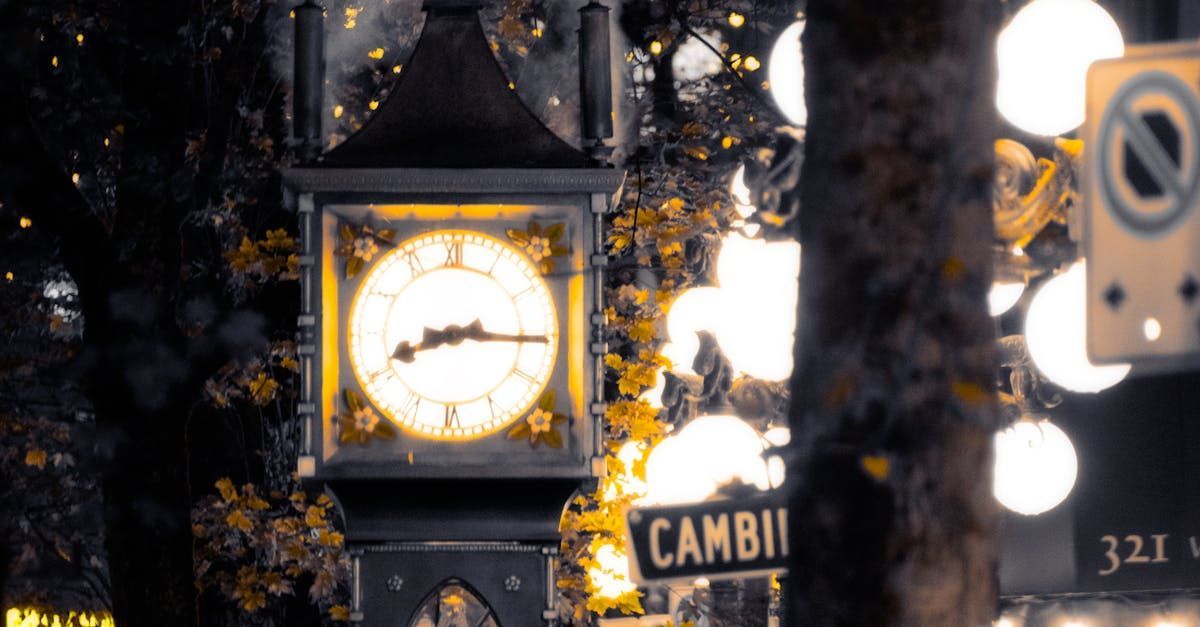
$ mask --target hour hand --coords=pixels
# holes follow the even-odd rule
[[[392,357],[404,363],[413,363],[417,351],[432,350],[444,345],[456,345],[467,339],[483,342],[518,342],[548,343],[548,338],[544,336],[520,334],[516,335],[495,333],[485,330],[480,320],[476,319],[468,325],[450,325],[440,330],[425,327],[421,342],[414,344],[406,340],[399,343],[393,353]]]

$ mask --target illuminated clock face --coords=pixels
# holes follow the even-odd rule
[[[547,285],[536,266],[519,249],[485,234],[463,230],[441,230],[413,237],[384,254],[365,275],[351,306],[349,324],[349,353],[353,371],[368,398],[382,413],[406,431],[429,438],[463,440],[485,436],[507,427],[535,405],[551,375],[559,340],[554,305]]]

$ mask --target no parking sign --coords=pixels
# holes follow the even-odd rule
[[[1094,63],[1087,81],[1087,121],[1082,133],[1085,144],[1083,191],[1085,209],[1084,242],[1087,265],[1087,339],[1089,358],[1096,363],[1128,362],[1156,369],[1178,368],[1200,362],[1200,186],[1200,44],[1186,43],[1127,48],[1126,57]]]

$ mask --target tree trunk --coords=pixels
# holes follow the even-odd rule
[[[895,625],[965,627],[989,624],[995,609],[995,507],[991,492],[991,438],[995,424],[993,326],[985,306],[991,276],[991,174],[994,131],[994,39],[999,7],[993,0],[809,0],[804,41],[809,117],[800,192],[803,254],[798,336],[791,417],[796,458],[790,469],[792,559],[788,583],[788,625]]]

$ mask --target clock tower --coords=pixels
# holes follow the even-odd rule
[[[286,197],[298,213],[302,243],[301,412],[305,426],[298,474],[325,487],[341,506],[354,567],[352,620],[371,626],[425,627],[557,625],[555,575],[560,513],[575,491],[602,473],[604,213],[610,209],[624,175],[602,162],[612,122],[608,61],[608,10],[594,1],[580,10],[582,123],[591,154],[577,150],[556,136],[522,105],[493,56],[477,17],[477,1],[429,0],[423,33],[394,91],[359,132],[325,155],[319,153],[321,102],[321,8],[310,2],[297,8],[295,132],[310,149],[307,164],[283,172]]]

